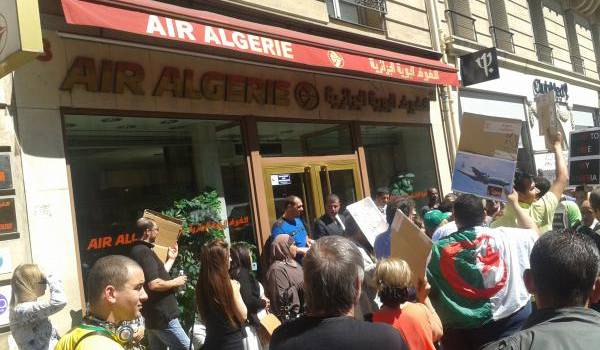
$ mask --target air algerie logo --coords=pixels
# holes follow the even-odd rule
[[[4,16],[0,14],[0,53],[1,55],[6,46],[8,34],[8,29],[7,22]]]
[[[335,51],[330,51],[332,50],[328,51],[328,57],[330,61],[334,66],[338,68],[342,68],[344,65],[344,60],[343,56],[339,53]]]
[[[469,299],[488,299],[497,294],[506,284],[508,273],[506,264],[501,255],[494,239],[494,238],[484,234],[472,241],[468,240],[462,240],[451,243],[441,249],[440,264],[441,273],[454,291],[463,297]]]

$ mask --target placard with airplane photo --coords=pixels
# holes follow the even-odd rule
[[[516,161],[509,160],[465,152],[459,151],[456,158],[454,172],[452,182],[452,190],[457,192],[474,194],[479,197],[507,202],[505,187],[507,190],[512,189],[513,180],[516,167]]]

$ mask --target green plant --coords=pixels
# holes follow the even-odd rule
[[[189,199],[182,199],[174,202],[172,207],[164,211],[163,214],[183,220],[182,235],[179,240],[179,254],[171,271],[182,271],[188,276],[188,282],[177,296],[179,306],[181,313],[180,319],[185,329],[189,329],[193,323],[195,311],[195,284],[198,279],[200,269],[199,256],[201,248],[207,241],[217,238],[225,238],[224,227],[220,217],[221,205],[217,191],[208,189],[195,198]]]

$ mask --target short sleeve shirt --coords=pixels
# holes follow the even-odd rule
[[[163,329],[167,328],[169,321],[179,316],[179,311],[175,295],[176,289],[161,292],[153,291],[148,288],[148,283],[156,279],[169,280],[173,279],[164,268],[164,264],[151,249],[153,245],[143,241],[135,241],[130,253],[131,258],[140,264],[144,272],[145,282],[144,287],[148,295],[148,300],[143,304],[142,313],[145,319],[146,327],[150,329]]]
[[[291,236],[294,240],[297,247],[307,247],[307,232],[305,226],[300,218],[295,218],[294,221],[289,221],[283,218],[279,218],[274,224],[272,228],[272,233],[273,237],[274,237],[280,234],[286,234]]]
[[[554,220],[554,214],[559,203],[559,200],[554,193],[548,191],[544,196],[531,204],[520,203],[521,207],[528,210],[528,214],[529,216],[539,228],[542,233],[552,230],[553,218]],[[518,227],[515,211],[510,206],[506,206],[504,215],[495,221],[490,225],[492,228],[505,227]]]
[[[106,350],[123,350],[124,348],[118,341],[110,338],[110,337],[100,334],[87,336],[85,335],[94,331],[84,329],[77,327],[62,337],[56,346],[54,350],[95,350],[99,349]]]
[[[378,235],[375,240],[374,245],[374,249],[376,257],[378,260],[386,258],[390,256],[391,252],[391,228],[388,228],[388,230]]]

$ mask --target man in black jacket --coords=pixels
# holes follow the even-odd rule
[[[524,277],[526,286],[530,293],[535,295],[538,308],[527,320],[521,331],[511,336],[485,346],[483,350],[508,350],[525,349],[529,350],[590,349],[600,344],[600,313],[587,307],[591,304],[600,301],[600,284],[599,271],[600,257],[598,249],[592,240],[585,235],[559,231],[551,231],[541,236],[535,244],[530,257],[530,269],[525,272]]]
[[[344,216],[339,213],[341,206],[340,198],[334,194],[330,194],[326,200],[326,214],[316,220],[313,232],[313,239],[315,240],[324,236],[337,235],[344,236],[346,221]]]

